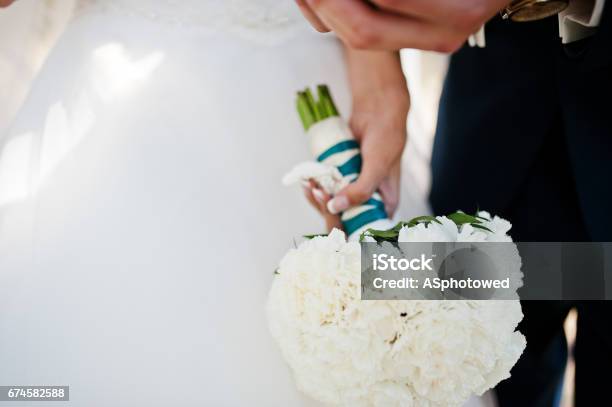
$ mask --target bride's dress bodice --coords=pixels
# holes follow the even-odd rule
[[[267,43],[278,43],[286,39],[297,30],[307,26],[294,1],[288,0],[79,0],[81,10],[85,10],[95,6],[113,10],[122,14],[146,19],[153,22],[190,27],[200,27],[230,32],[253,41]]]

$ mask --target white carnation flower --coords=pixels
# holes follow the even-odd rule
[[[512,240],[508,233],[512,226],[510,222],[504,219],[497,216],[492,217],[488,212],[484,211],[481,211],[476,215],[487,220],[482,220],[482,225],[488,228],[492,233],[487,233],[487,241],[496,242],[511,242]]]
[[[480,225],[484,228],[477,228],[469,224],[465,224],[459,227],[451,220],[444,216],[436,216],[436,221],[432,221],[427,223],[421,223],[411,227],[405,226],[400,230],[398,238],[399,242],[493,242],[513,242],[508,233],[512,226],[510,222],[497,216],[493,217],[487,212],[481,210],[477,215],[482,218]]]
[[[478,229],[469,224],[463,224],[457,238],[457,241],[466,242],[483,242],[487,241],[487,232],[482,229]]]
[[[428,224],[420,223],[415,226],[411,227],[404,226],[399,232],[398,241],[401,242],[452,242],[457,241],[459,231],[455,223],[451,220],[444,216],[436,217],[437,222],[433,221]]]
[[[522,317],[519,301],[360,301],[360,245],[355,242],[347,242],[342,232],[335,230],[327,237],[317,237],[288,252],[282,260],[270,292],[267,308],[270,329],[294,375],[298,388],[315,399],[331,405],[360,406],[460,406],[473,394],[481,394],[507,377],[525,347],[525,338],[515,330]],[[481,241],[483,232],[465,227],[458,228],[448,218],[440,217],[439,221],[404,229],[400,233],[402,241]]]

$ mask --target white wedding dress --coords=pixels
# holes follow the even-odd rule
[[[263,307],[277,261],[301,234],[322,231],[322,222],[298,191],[284,188],[279,180],[294,164],[309,158],[308,144],[294,108],[294,91],[320,82],[329,84],[343,113],[349,114],[349,96],[341,47],[334,38],[313,32],[303,20],[292,0],[81,0],[76,16],[53,49],[8,133],[0,136],[0,385],[70,385],[71,406],[300,406],[317,404],[299,393],[268,331]],[[417,215],[425,208],[422,202],[405,204]]]

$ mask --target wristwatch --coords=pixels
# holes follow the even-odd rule
[[[557,14],[565,9],[569,5],[569,0],[514,0],[501,11],[502,18],[507,19],[509,18],[513,21],[521,22],[538,20]]]

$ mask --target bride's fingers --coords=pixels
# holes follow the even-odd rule
[[[330,214],[325,216],[326,227],[329,232],[331,232],[334,228],[336,229],[343,230],[343,228],[339,217]]]
[[[378,161],[376,156],[373,157],[368,155],[362,154],[364,156],[361,174],[356,181],[350,184],[337,194],[333,198],[327,206],[329,210],[332,214],[337,214],[342,212],[351,207],[357,206],[369,199],[378,188],[389,172],[388,164],[383,161]]]
[[[303,189],[304,194],[310,204],[321,214],[320,205],[314,195],[313,191],[310,187],[304,186]]]
[[[327,209],[327,202],[331,199],[330,195],[325,193],[322,189],[308,187],[304,186],[304,193],[307,199],[310,203],[323,217],[328,231],[331,231],[333,228],[342,229],[341,221],[339,216],[331,214]]]
[[[307,3],[303,0],[295,0],[303,15],[316,30],[323,33],[331,31],[322,21],[312,10]]]
[[[309,182],[313,197],[314,197],[317,203],[319,212],[324,216],[328,215],[335,216],[329,212],[327,208],[327,204],[332,197],[331,195],[326,193],[324,189],[314,180],[311,179]]]
[[[327,207],[328,202],[331,200],[332,196],[328,194],[323,190],[318,188],[313,189],[313,194],[320,206],[320,211],[325,221],[328,232],[335,228],[342,230],[342,226],[340,216],[330,213]]]
[[[398,207],[399,201],[399,186],[392,179],[388,178],[380,185],[379,191],[383,200],[385,206],[385,210],[390,219],[393,217]]]
[[[385,209],[389,217],[393,217],[399,204],[400,194],[400,184],[401,164],[401,160],[393,166],[389,175],[381,184],[379,190],[385,205]]]
[[[332,213],[328,210],[328,203],[332,198],[331,194],[326,193],[324,189],[314,180],[310,179],[309,183],[311,187],[312,194],[318,205],[318,209],[321,214],[324,218],[326,225],[327,230],[330,231],[335,228],[342,230],[342,224],[340,218],[340,216]]]
[[[330,198],[325,192],[313,185],[312,180],[310,185],[304,187],[304,193],[307,199],[312,206],[324,217],[328,213],[326,205]]]

